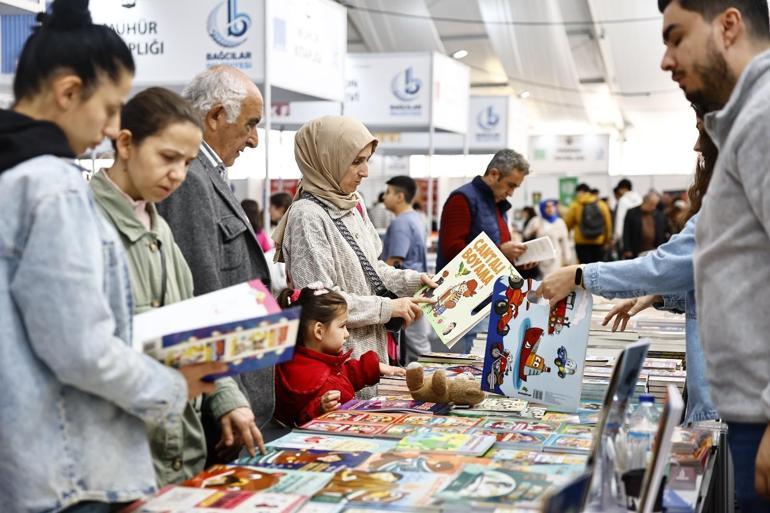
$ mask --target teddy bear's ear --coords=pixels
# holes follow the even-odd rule
[[[413,391],[419,390],[423,386],[424,382],[423,368],[420,364],[416,362],[412,362],[407,366],[406,371],[406,382],[408,390]]]

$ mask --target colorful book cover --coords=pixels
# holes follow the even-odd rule
[[[325,473],[288,470],[282,470],[217,464],[212,466],[186,481],[182,483],[183,486],[201,488],[212,488],[228,490],[239,490],[257,492],[266,492],[295,494],[305,496],[312,496],[329,482],[331,476]]]
[[[432,497],[448,483],[451,477],[437,474],[406,472],[401,473],[386,471],[370,472],[345,469],[336,473],[328,484],[316,495],[315,500],[331,502],[347,502],[352,506],[366,504],[402,508],[409,508],[427,506],[432,503]]]
[[[345,422],[350,422],[370,424],[393,424],[406,416],[399,413],[367,412],[344,411],[340,409],[326,413],[314,419],[320,421]]]
[[[579,454],[587,454],[591,451],[593,443],[593,437],[582,435],[558,434],[554,434],[546,441],[544,451],[567,452]]]
[[[425,287],[418,291],[417,296],[436,299],[436,304],[422,305],[422,310],[441,341],[449,347],[453,345],[468,331],[485,318],[489,311],[487,300],[492,293],[496,278],[505,275],[518,275],[517,271],[486,234],[483,232],[433,277],[439,287],[432,289]]]
[[[519,413],[525,410],[528,405],[528,402],[524,400],[514,398],[489,396],[480,403],[469,409],[473,410],[491,412],[515,413]]]
[[[412,400],[407,396],[380,396],[365,400],[353,399],[341,405],[339,409],[349,411],[395,412],[442,414],[448,413],[451,408],[450,404],[444,404]]]
[[[443,427],[447,427],[468,428],[477,425],[481,419],[468,418],[452,416],[436,416],[412,414],[404,416],[395,422],[395,424],[413,425]]]
[[[297,429],[313,432],[319,432],[344,435],[347,436],[361,436],[370,437],[379,435],[385,431],[389,426],[388,424],[367,424],[348,422],[339,422],[319,420],[313,420]]]
[[[395,447],[396,441],[373,438],[366,439],[315,433],[309,433],[294,431],[266,444],[270,448],[296,449],[303,450],[319,450],[343,452],[368,452],[373,453],[389,451]]]
[[[373,455],[357,469],[373,472],[378,471],[386,471],[399,473],[406,472],[422,472],[455,475],[463,465],[469,464],[488,465],[492,464],[492,460],[485,458],[470,457],[453,454],[431,453],[416,451],[390,451]]]
[[[538,501],[553,484],[545,474],[533,474],[501,468],[493,468],[473,465],[469,465],[464,467],[460,473],[445,489],[438,493],[437,498],[448,502],[472,504],[507,504],[520,501],[531,502]]]
[[[408,424],[394,424],[389,426],[383,431],[377,435],[388,438],[399,439],[409,435],[438,432],[452,434],[464,434],[469,428],[465,426],[450,426],[430,425]]]
[[[545,444],[551,435],[549,432],[528,432],[518,431],[514,432],[481,428],[472,428],[466,433],[475,436],[496,436],[496,442],[495,447],[500,448],[514,448],[526,450],[537,451],[543,450]]]
[[[349,452],[318,450],[309,450],[279,449],[267,448],[266,453],[243,457],[235,461],[234,465],[240,465],[270,468],[308,471],[323,472],[334,472],[343,468],[355,468],[368,459],[372,453],[368,452]]]
[[[405,436],[396,446],[395,451],[411,451],[432,452],[449,453],[473,456],[483,456],[494,444],[496,440],[495,436],[485,436],[450,433],[432,432],[430,433],[421,433]]]
[[[292,358],[298,328],[299,308],[282,311],[266,287],[259,280],[254,280],[162,307],[134,316],[133,321],[133,346],[167,365],[176,367],[210,361],[220,361],[228,363],[228,372],[207,377],[212,380],[227,375],[232,375],[272,366]]]
[[[486,456],[494,461],[501,461],[519,464],[544,465],[558,464],[569,465],[585,465],[587,461],[587,456],[576,454],[568,454],[546,453],[538,451],[529,451],[512,449],[508,449],[495,447]]]
[[[586,424],[578,424],[562,423],[556,431],[557,434],[573,435],[578,436],[593,437],[595,426]]]
[[[478,425],[478,427],[494,430],[509,431],[522,431],[552,433],[558,429],[559,424],[545,421],[511,418],[488,418]]]
[[[160,490],[156,496],[133,504],[121,511],[125,513],[243,513],[292,513],[296,511],[307,501],[308,497],[291,494],[267,493],[258,493],[234,490],[221,490],[203,489],[178,486],[168,486]]]
[[[530,293],[539,287],[538,282],[515,275],[501,277],[496,283],[493,295],[481,388],[499,394],[535,402],[561,410],[575,411],[579,403],[591,315],[592,298],[590,294],[583,290],[574,291],[551,308],[545,300],[535,300]]]
[[[576,414],[559,412],[546,412],[542,418],[542,420],[550,422],[561,423],[569,423],[580,424],[580,415]]]
[[[538,473],[550,476],[557,476],[570,478],[585,472],[586,469],[584,464],[550,464],[546,465],[536,464],[526,464],[510,462],[498,462],[494,468],[505,468],[518,471],[530,473]]]

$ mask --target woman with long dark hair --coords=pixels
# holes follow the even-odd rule
[[[144,422],[175,423],[189,398],[214,390],[214,384],[204,384],[199,378],[224,369],[222,364],[206,364],[175,371],[131,348],[131,292],[125,257],[115,232],[97,210],[87,184],[83,180],[73,158],[118,131],[121,106],[131,86],[135,66],[129,48],[112,29],[91,23],[87,0],[56,0],[21,52],[14,84],[15,103],[11,111],[0,111],[0,320],[0,358],[3,364],[0,374],[2,425],[0,432],[0,489],[3,511],[105,511],[154,491],[155,480]]]
[[[699,136],[694,149],[699,153],[694,182],[690,190],[693,207],[689,212],[690,217],[682,231],[647,255],[630,260],[565,267],[544,279],[537,293],[554,303],[564,297],[580,283],[591,292],[608,298],[633,297],[616,305],[605,317],[604,324],[614,320],[613,331],[619,328],[624,331],[630,317],[650,306],[685,313],[686,321],[687,408],[685,418],[686,423],[717,419],[718,415],[710,396],[709,388],[705,375],[705,357],[701,345],[697,326],[693,266],[693,254],[695,247],[695,228],[702,199],[708,187],[717,158],[717,148],[704,129],[700,115],[697,111]]]

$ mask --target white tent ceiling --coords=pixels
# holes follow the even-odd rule
[[[530,112],[530,129],[536,132],[551,131],[610,131],[622,143],[633,137],[627,157],[632,168],[639,152],[653,145],[665,155],[681,150],[665,168],[691,169],[692,155],[690,149],[696,136],[693,114],[682,93],[659,66],[664,49],[660,35],[662,18],[654,0],[336,0],[349,8],[349,52],[436,51],[450,55],[461,48],[469,52],[462,62],[471,66],[472,94],[529,94],[525,101]]]

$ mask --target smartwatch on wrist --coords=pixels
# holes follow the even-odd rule
[[[580,286],[581,288],[585,288],[583,282],[583,267],[584,266],[580,265],[576,268],[575,275],[575,284],[576,286]]]

